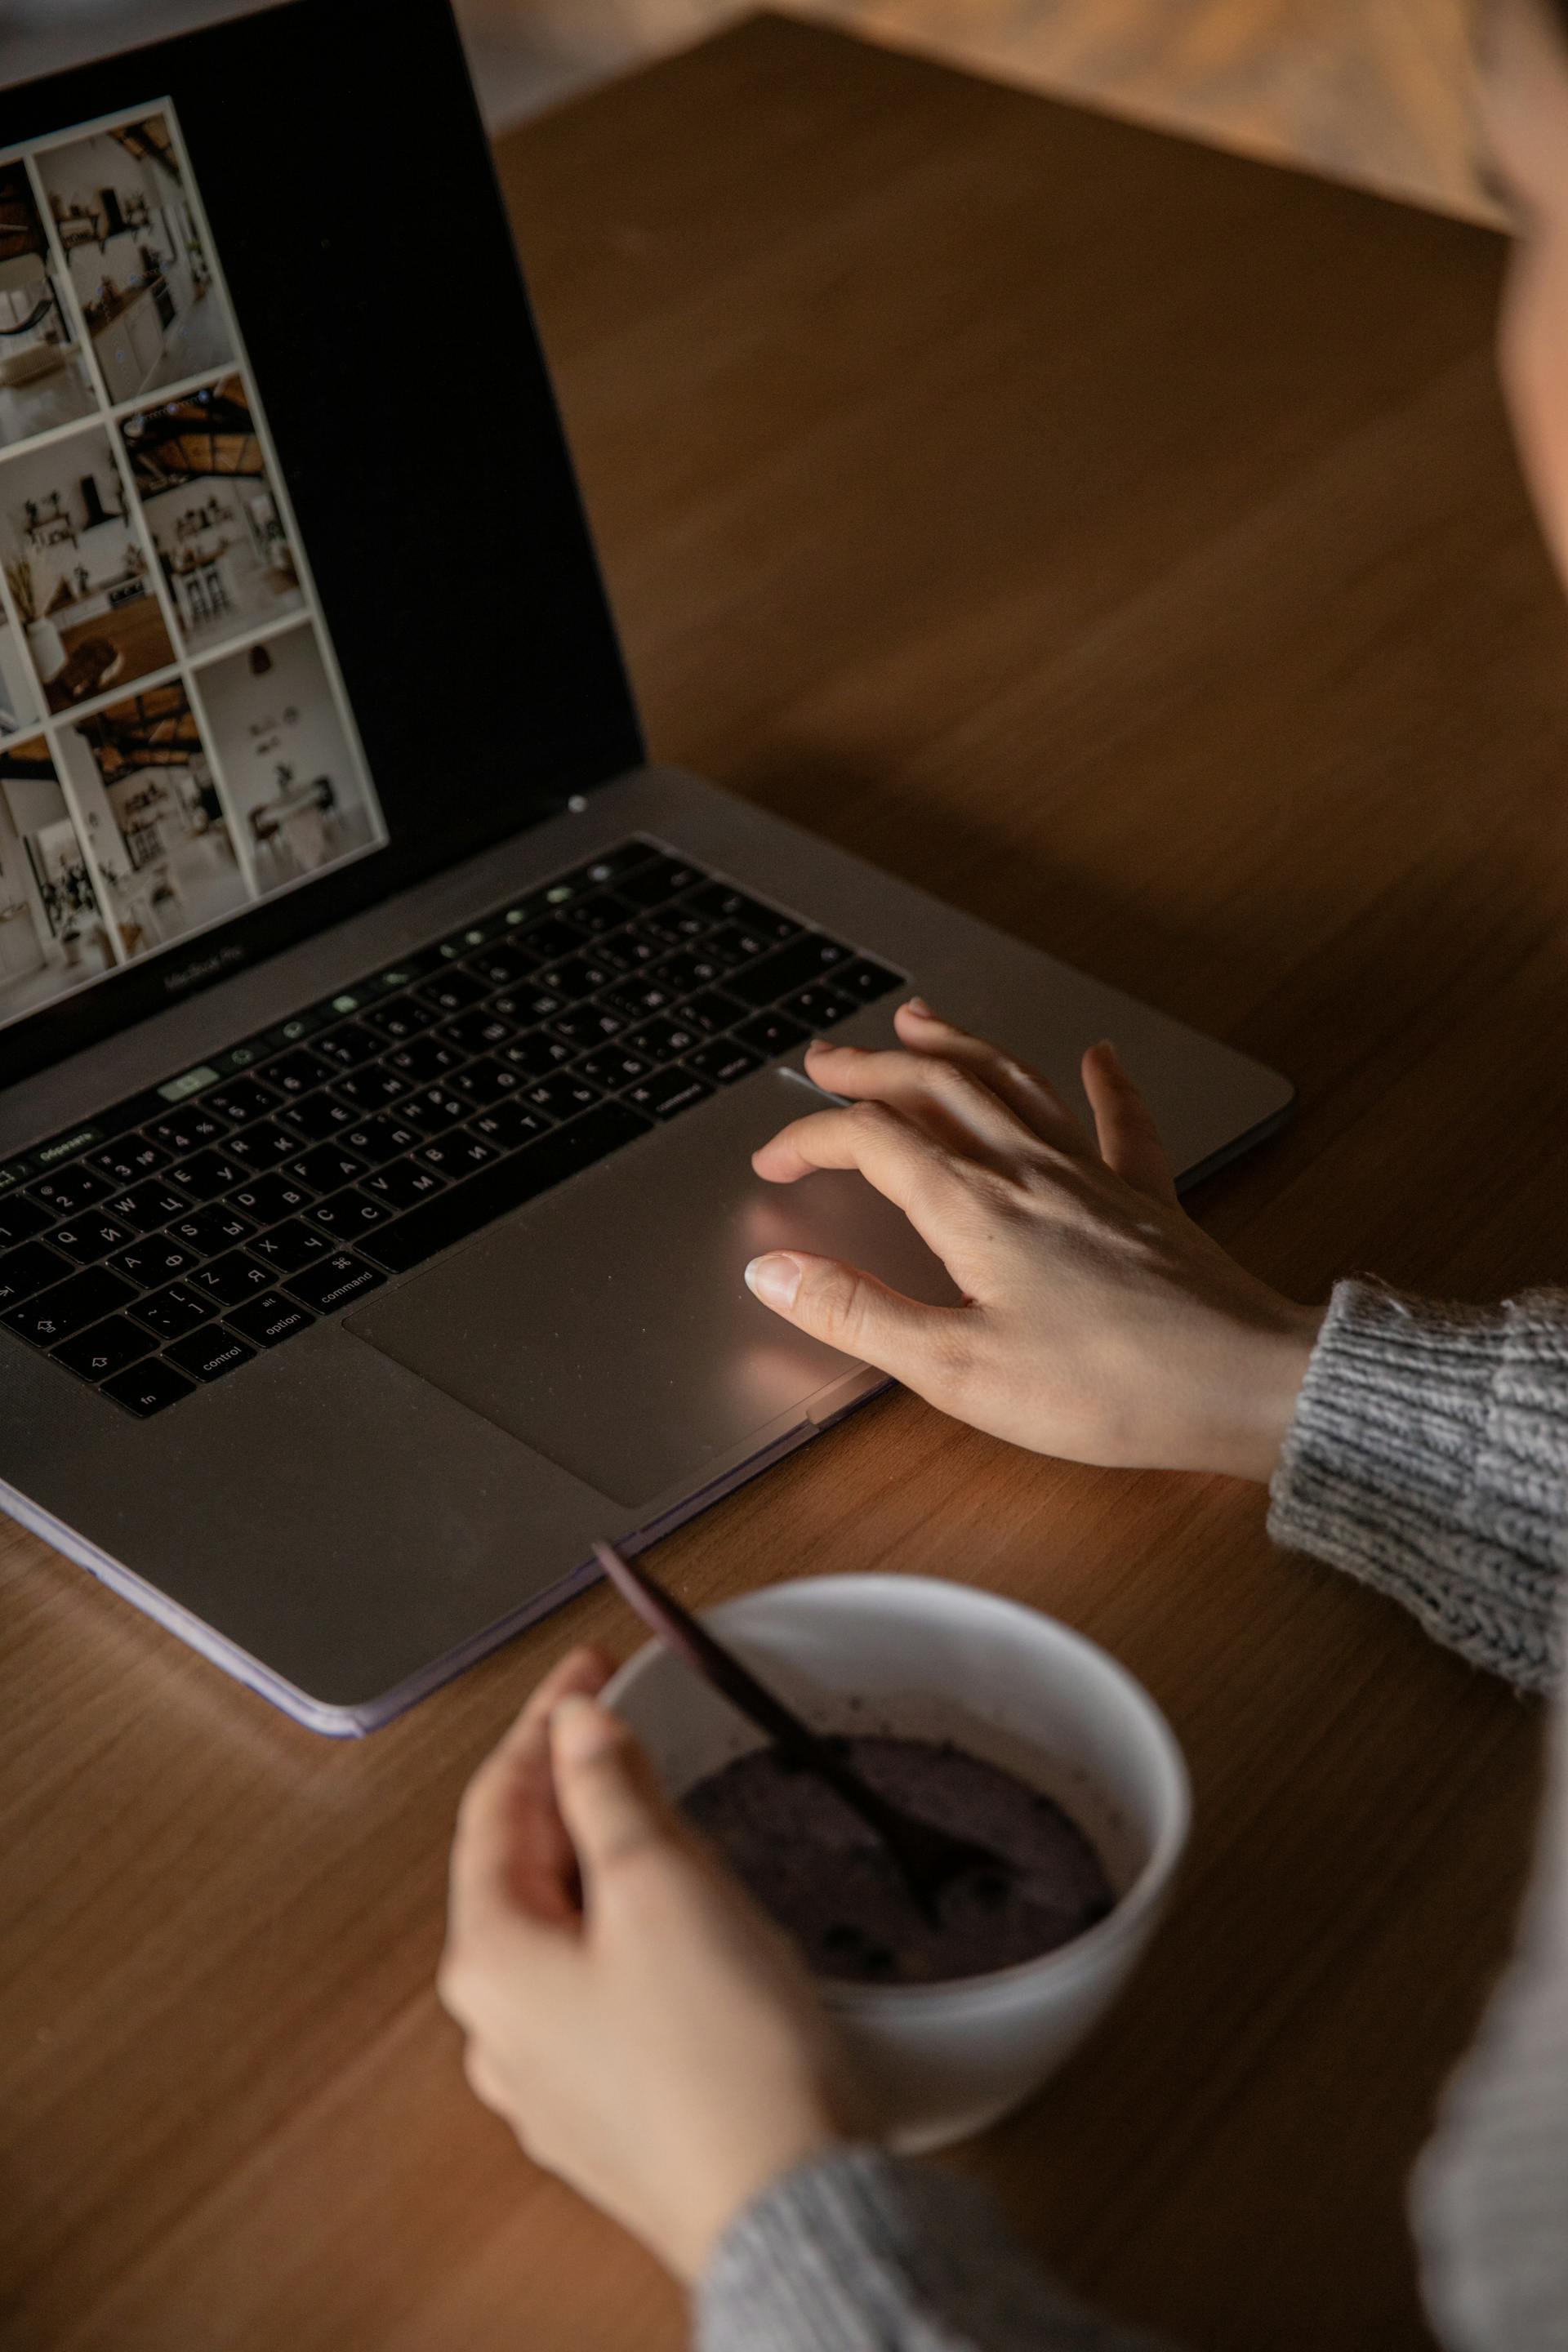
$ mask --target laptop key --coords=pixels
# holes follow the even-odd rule
[[[322,1142],[355,1122],[363,1114],[349,1103],[339,1101],[332,1093],[318,1092],[283,1108],[280,1117],[304,1140],[313,1143]]]
[[[598,954],[596,948],[594,953],[571,956],[545,969],[538,977],[538,986],[559,996],[567,1006],[575,1005],[618,978],[619,967]]]
[[[734,1039],[721,1038],[712,1040],[698,1047],[686,1056],[686,1065],[714,1085],[728,1085],[763,1066],[763,1056],[752,1047]]]
[[[336,1249],[327,1258],[289,1277],[287,1291],[317,1313],[325,1314],[344,1307],[383,1284],[384,1276],[356,1254]],[[426,1215],[439,1210],[441,1202],[435,1202],[413,1215]],[[386,1227],[389,1234],[397,1232],[405,1219]]]
[[[710,1035],[721,1034],[745,1019],[748,1008],[739,1000],[714,988],[689,999],[680,1005],[680,1021]]]
[[[244,1181],[248,1171],[246,1166],[213,1148],[199,1151],[187,1160],[177,1162],[169,1171],[169,1179],[199,1203],[213,1200]]]
[[[268,1287],[276,1276],[273,1269],[240,1250],[237,1250],[194,1271],[188,1278],[188,1286],[227,1307]]]
[[[391,1213],[402,1213],[434,1196],[443,1189],[447,1178],[413,1160],[399,1160],[366,1178],[363,1188],[366,1194],[386,1204]]]
[[[440,1020],[440,1013],[408,993],[367,1010],[364,1016],[366,1022],[377,1028],[387,1040],[395,1043],[406,1043]]]
[[[643,1020],[666,1011],[676,1000],[679,992],[652,974],[624,980],[605,990],[603,1000],[605,1004],[635,1020]]]
[[[627,1034],[624,1042],[630,1049],[655,1064],[674,1061],[701,1042],[702,1033],[681,1016],[655,1020]]]
[[[147,1291],[172,1281],[191,1270],[200,1262],[196,1252],[163,1233],[136,1241],[106,1261],[112,1270]]]
[[[626,1016],[604,1006],[589,1004],[568,1010],[558,1016],[551,1024],[552,1034],[578,1050],[584,1050],[616,1038],[627,1025]]]
[[[39,1291],[68,1277],[75,1269],[73,1262],[46,1244],[36,1242],[26,1243],[0,1257],[0,1308],[17,1305]]]
[[[216,1322],[167,1347],[163,1360],[203,1383],[212,1382],[253,1359],[257,1351],[251,1344]]]
[[[395,1073],[411,1085],[424,1086],[445,1078],[468,1058],[459,1048],[434,1035],[424,1035],[387,1053],[380,1069]],[[375,1104],[366,1108],[382,1108]]]
[[[288,1099],[299,1098],[334,1077],[336,1066],[306,1047],[300,1046],[262,1066],[258,1076]]]
[[[226,1205],[262,1225],[279,1223],[300,1212],[314,1196],[306,1186],[274,1171],[257,1177],[229,1194]]]
[[[349,1021],[312,1040],[313,1049],[340,1068],[353,1069],[380,1055],[386,1045],[384,1037],[363,1022]]]
[[[300,1138],[275,1122],[263,1120],[229,1135],[224,1151],[251,1169],[269,1167],[298,1150]]]
[[[832,979],[834,987],[843,991],[863,1003],[874,1001],[908,984],[900,975],[867,958],[857,958],[852,962],[834,969]]]
[[[332,1089],[337,1099],[351,1106],[358,1115],[366,1116],[384,1111],[400,1100],[411,1088],[413,1078],[381,1062],[342,1076]]]
[[[503,1049],[503,1061],[528,1078],[540,1078],[574,1058],[575,1049],[565,1042],[540,1031],[534,1031],[518,1039]]]
[[[647,1079],[627,1090],[621,1099],[635,1108],[664,1120],[711,1096],[715,1089],[704,1079],[683,1068],[658,1070]]]
[[[191,1247],[202,1260],[218,1255],[247,1238],[256,1230],[249,1217],[226,1204],[200,1208],[171,1222],[168,1229],[173,1237]]]
[[[209,1319],[213,1312],[213,1302],[177,1281],[132,1302],[129,1311],[162,1339],[180,1339]]]
[[[389,1204],[352,1186],[314,1204],[306,1213],[307,1219],[341,1242],[353,1238],[384,1222],[394,1213]]]
[[[810,1033],[787,1016],[777,1011],[759,1014],[737,1025],[735,1034],[769,1060],[783,1055],[806,1041]]]
[[[722,982],[729,966],[721,960],[689,949],[670,956],[656,967],[655,976],[658,982],[673,988],[677,994],[683,997],[709,988]]]
[[[557,1119],[568,1118],[592,1107],[602,1099],[600,1090],[577,1074],[561,1072],[525,1090],[524,1098],[529,1107]]]
[[[55,1220],[54,1213],[49,1208],[17,1192],[0,1199],[0,1250],[27,1241],[46,1231]]]
[[[699,870],[661,853],[617,881],[617,892],[639,908],[653,908],[686,890],[704,878]]]
[[[835,965],[851,961],[851,950],[822,933],[807,933],[752,964],[731,971],[725,983],[727,989],[759,1008],[776,1002],[808,982],[826,976]]]
[[[826,982],[807,984],[784,1000],[781,1009],[789,1016],[815,1030],[831,1028],[860,1009],[857,1002]]]
[[[51,1211],[55,1218],[74,1217],[102,1202],[114,1190],[108,1178],[79,1161],[36,1182],[27,1189],[34,1201]]]
[[[471,1009],[443,1023],[439,1035],[464,1055],[486,1055],[506,1043],[517,1034],[516,1023],[497,1014],[493,1007],[489,1005]]]
[[[183,1156],[217,1142],[228,1132],[228,1123],[201,1105],[195,1105],[171,1116],[150,1122],[142,1131],[176,1156]]]
[[[409,1150],[422,1139],[422,1131],[382,1114],[343,1130],[342,1139],[343,1149],[369,1167],[378,1167]]]
[[[472,1114],[473,1105],[463,1097],[442,1085],[425,1087],[405,1098],[399,1108],[402,1115],[428,1132],[435,1132],[465,1120]]]
[[[470,1064],[455,1077],[452,1084],[472,1105],[488,1107],[517,1090],[525,1081],[525,1072],[487,1056]]]
[[[629,926],[623,931],[600,943],[595,951],[602,961],[621,961],[628,969],[640,967],[661,961],[669,951],[669,943],[659,931],[640,922]]]
[[[415,1157],[417,1164],[456,1181],[489,1165],[500,1155],[496,1145],[461,1128],[422,1146]]]
[[[433,977],[416,992],[418,998],[438,1013],[458,1013],[483,1001],[489,992],[489,985],[473,973],[456,966]]]
[[[131,1230],[95,1211],[79,1219],[68,1221],[54,1228],[48,1236],[50,1248],[65,1252],[79,1264],[91,1264],[132,1240]]]
[[[115,1185],[132,1186],[150,1177],[167,1165],[172,1155],[163,1145],[134,1132],[116,1143],[89,1156],[90,1164]]]
[[[523,945],[541,961],[552,961],[574,952],[582,947],[582,935],[553,914],[531,925],[522,935]]]
[[[50,1350],[56,1360],[83,1379],[97,1382],[110,1378],[153,1351],[157,1343],[152,1336],[123,1315],[114,1316],[59,1344]]]
[[[363,1242],[363,1253],[390,1272],[403,1273],[526,1202],[649,1130],[650,1123],[617,1102],[602,1102],[595,1108],[552,1130],[524,1149],[446,1191],[440,1197],[391,1223]]]
[[[132,1285],[99,1265],[79,1272],[19,1305],[6,1309],[2,1319],[9,1328],[46,1348],[132,1304],[137,1296]]]
[[[331,1193],[355,1181],[366,1172],[364,1161],[336,1144],[324,1143],[290,1162],[285,1172],[318,1194]]]
[[[254,1237],[247,1245],[252,1255],[271,1267],[275,1280],[328,1255],[333,1245],[329,1237],[321,1231],[296,1218]]]
[[[189,1210],[193,1205],[188,1197],[168,1186],[150,1181],[112,1198],[105,1205],[107,1213],[141,1234],[164,1226],[171,1219]]]
[[[713,879],[690,892],[682,905],[698,907],[711,917],[715,923],[738,923],[744,929],[779,943],[795,936],[804,928],[792,918],[726,883]]]
[[[507,992],[495,998],[487,1010],[514,1022],[518,1026],[531,1027],[564,1009],[567,999],[558,992],[542,986],[530,985],[521,990]]]
[[[523,946],[507,942],[483,948],[464,960],[467,970],[492,989],[513,986],[527,978],[536,967],[539,957]]]
[[[261,1118],[277,1107],[280,1096],[274,1088],[251,1076],[230,1080],[204,1097],[206,1106],[237,1127]]]
[[[194,1392],[194,1382],[163,1358],[154,1356],[135,1369],[103,1382],[101,1392],[140,1418],[148,1418]]]
[[[228,1310],[225,1319],[229,1328],[258,1347],[272,1347],[310,1327],[317,1318],[310,1309],[275,1291],[269,1291]]]
[[[636,914],[637,908],[631,901],[613,891],[606,890],[576,902],[564,910],[563,920],[591,936],[617,929]]]
[[[647,1075],[652,1066],[645,1057],[616,1045],[587,1055],[577,1066],[583,1075],[595,1084],[612,1093]]]
[[[513,1099],[501,1103],[472,1118],[464,1131],[495,1144],[503,1150],[513,1150],[544,1134],[551,1123],[546,1117],[528,1108],[524,1102]]]

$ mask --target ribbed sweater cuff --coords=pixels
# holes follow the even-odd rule
[[[1273,1485],[1269,1532],[1279,1544],[1310,1552],[1402,1601],[1435,1635],[1481,1666],[1536,1690],[1552,1687],[1562,1670],[1561,1604],[1568,1565],[1568,1297],[1537,1292],[1492,1308],[1432,1304],[1354,1280],[1336,1287]]]
[[[1148,2339],[1097,2318],[1059,2294],[1009,2236],[992,2200],[974,2183],[866,2147],[849,2147],[812,2160],[776,2180],[729,2226],[699,2286],[696,2302],[696,2352],[1157,2352]]]

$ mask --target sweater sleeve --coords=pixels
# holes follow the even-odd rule
[[[1426,1303],[1360,1281],[1338,1285],[1310,1365],[1273,1487],[1269,1531],[1279,1544],[1310,1553],[1403,1602],[1432,1634],[1479,1665],[1534,1691],[1552,1688],[1563,1671],[1562,1601],[1568,1583],[1568,1292],[1538,1292],[1488,1308]]]
[[[989,2198],[973,2182],[864,2147],[840,2148],[795,2168],[763,2192],[730,2225],[698,2286],[695,2352],[1161,2352],[1153,2339],[1090,2315],[1057,2290],[1013,2240]]]

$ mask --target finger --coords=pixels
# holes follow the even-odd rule
[[[869,1101],[809,1115],[791,1124],[752,1155],[752,1167],[768,1181],[791,1182],[816,1170],[856,1170],[904,1213],[933,1250],[943,1255],[942,1232],[963,1198],[962,1163],[950,1150],[900,1112],[883,1103]]]
[[[994,1158],[1012,1158],[1037,1139],[1035,1130],[972,1069],[946,1056],[901,1051],[870,1051],[818,1039],[807,1049],[806,1069],[814,1083],[835,1094],[858,1100],[879,1100],[903,1112],[950,1148]]]
[[[690,1843],[657,1780],[651,1762],[630,1729],[611,1713],[584,1696],[570,1696],[557,1707],[551,1725],[551,1750],[561,1813],[574,1843],[584,1884],[585,1907],[591,1913],[596,1888],[607,1870],[645,1850],[661,1848],[688,1852]]]
[[[895,1024],[901,1042],[915,1054],[938,1055],[972,1071],[1040,1138],[1052,1147],[1077,1158],[1088,1157],[1091,1149],[1088,1134],[1042,1074],[990,1041],[968,1032],[934,1013],[923,999],[914,998],[895,1010]]]
[[[505,1912],[557,1926],[577,1918],[576,1857],[558,1808],[550,1755],[549,1723],[555,1707],[571,1694],[596,1694],[615,1669],[604,1653],[584,1646],[571,1653],[538,1685],[517,1719],[471,1780],[460,1806],[450,1869],[450,1900],[454,1931],[471,1927],[481,1917]]]
[[[837,1261],[795,1251],[769,1253],[747,1265],[744,1277],[756,1297],[784,1319],[826,1344],[874,1365],[923,1396],[934,1397],[951,1366],[956,1336],[954,1326],[965,1309],[926,1306],[896,1292],[874,1277]]]
[[[1102,1158],[1114,1172],[1148,1197],[1175,1202],[1178,1198],[1173,1175],[1154,1119],[1110,1042],[1103,1041],[1085,1053],[1082,1064],[1082,1080],[1090,1103]]]

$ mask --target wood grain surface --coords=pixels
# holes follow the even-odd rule
[[[1296,1125],[1203,1192],[1196,1213],[1262,1275],[1305,1297],[1352,1268],[1468,1297],[1561,1275],[1568,932],[1568,628],[1510,459],[1489,354],[1501,247],[1489,233],[1086,115],[780,19],[762,19],[534,125],[504,146],[501,167],[656,748],[1289,1070],[1301,1088]],[[459,1789],[543,1667],[581,1637],[636,1643],[620,1606],[595,1591],[364,1744],[329,1745],[271,1712],[38,1543],[9,1528],[0,1548],[0,2344],[35,2352],[673,2352],[685,2328],[677,2294],[618,2232],[530,2167],[467,2091],[434,1993],[447,1843]],[[689,1603],[781,1578],[885,1565],[973,1580],[1039,1604],[1110,1646],[1167,1708],[1195,1776],[1196,1833],[1179,1901],[1135,1989],[1046,2097],[955,2161],[994,2181],[1031,2242],[1078,2287],[1208,2352],[1399,2352],[1426,2344],[1403,2216],[1406,2171],[1509,1942],[1536,1799],[1540,1715],[1433,1647],[1393,1605],[1268,1545],[1261,1494],[1221,1480],[1096,1473],[1019,1455],[900,1397],[883,1402],[661,1547],[658,1565]]]

